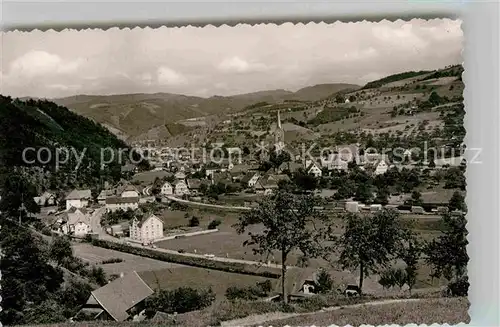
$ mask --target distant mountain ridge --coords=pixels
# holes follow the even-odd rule
[[[286,100],[309,101],[319,100],[339,91],[347,89],[359,89],[359,85],[340,83],[322,84],[306,87],[293,92],[282,89],[268,90],[229,96],[212,96],[207,98],[168,93],[159,93],[147,94],[143,93],[110,95],[78,95],[50,100],[86,117],[90,118],[109,127],[112,132],[119,132],[122,139],[126,133],[129,137],[136,137],[147,133],[152,129],[186,119],[198,117],[233,113],[241,110],[248,106],[258,102],[267,102],[271,103]]]

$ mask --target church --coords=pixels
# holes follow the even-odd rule
[[[274,144],[275,150],[278,154],[279,153],[284,150],[285,146],[284,141],[284,132],[283,128],[281,124],[280,113],[278,109],[277,116],[277,126],[274,132],[274,139],[275,143]]]

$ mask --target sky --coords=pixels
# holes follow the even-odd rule
[[[53,98],[82,94],[111,94],[167,92],[206,97],[214,95],[230,95],[276,89],[295,91],[303,87],[325,83],[349,83],[361,85],[384,76],[405,71],[435,69],[462,62],[463,33],[460,20],[440,19],[429,20],[415,19],[410,21],[394,21],[345,23],[273,24],[221,26],[157,28],[67,30],[60,31],[2,32],[0,93],[16,97],[27,96]]]

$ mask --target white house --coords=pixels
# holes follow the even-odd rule
[[[251,188],[255,186],[257,182],[260,177],[260,174],[256,172],[249,172],[243,177],[242,182],[244,184]]]
[[[152,214],[153,215],[146,216],[140,220],[138,218],[134,218],[131,225],[130,230],[130,235],[131,239],[138,241],[142,243],[148,243],[155,240],[159,239],[163,237],[163,221],[156,216]]]
[[[40,206],[46,206],[44,205],[51,206],[52,206],[56,204],[56,195],[53,193],[46,191],[41,195],[37,197],[34,197],[34,201]]]
[[[134,198],[139,197],[139,193],[136,188],[132,185],[128,184],[121,190],[120,195],[121,197],[128,198]]]
[[[114,196],[112,197],[107,197],[105,201],[106,209],[109,213],[110,210],[112,212],[120,209],[126,211],[129,209],[134,210],[138,209],[139,203],[139,197],[128,197]]]
[[[174,191],[175,195],[181,196],[185,194],[190,194],[189,189],[185,181],[183,180],[179,180],[175,182],[175,187]]]
[[[315,162],[309,162],[311,163],[307,166],[306,171],[309,174],[311,174],[315,176],[316,177],[321,177],[322,175],[322,171],[320,165]]]
[[[389,167],[385,160],[380,160],[376,163],[375,168],[375,175],[380,175],[386,173]]]
[[[87,189],[88,190],[74,190],[69,193],[66,198],[66,210],[68,210],[73,207],[76,208],[82,208],[88,206],[89,202],[91,199],[91,190]]]
[[[186,174],[184,172],[180,171],[177,171],[179,172],[175,173],[174,177],[177,179],[181,180],[186,178]]]
[[[162,185],[161,190],[161,194],[164,195],[173,195],[173,188],[172,184],[167,181]]]
[[[67,219],[66,223],[62,225],[61,229],[62,229],[63,233],[68,234],[72,234],[79,237],[83,237],[91,232],[90,215],[85,208],[79,208],[71,207],[67,212]]]

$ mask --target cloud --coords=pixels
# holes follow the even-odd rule
[[[64,60],[57,55],[46,52],[45,51],[33,50],[12,61],[10,65],[9,75],[12,75],[29,78],[33,78],[39,76],[49,74],[68,74],[75,73],[83,63],[82,59],[78,58],[74,60]]]
[[[1,93],[13,96],[61,97],[79,94],[115,94],[166,91],[189,95],[231,95],[270,89],[285,89],[293,91],[303,87],[324,83],[343,83],[363,84],[372,79],[410,70],[430,70],[462,62],[463,34],[460,20],[440,19],[427,20],[415,19],[409,21],[395,21],[319,24],[295,25],[290,23],[279,25],[267,24],[211,27],[194,27],[146,29],[72,30],[56,31],[8,32],[2,33],[3,44],[1,61],[2,73]]]
[[[182,75],[174,70],[170,68],[165,66],[162,66],[158,68],[157,75],[157,80],[159,84],[159,85],[163,85],[174,86],[185,84],[187,83],[187,79]]]
[[[226,72],[243,73],[254,72],[265,71],[267,68],[267,66],[261,63],[251,63],[237,56],[233,56],[235,57],[225,58],[218,66],[219,69]]]

